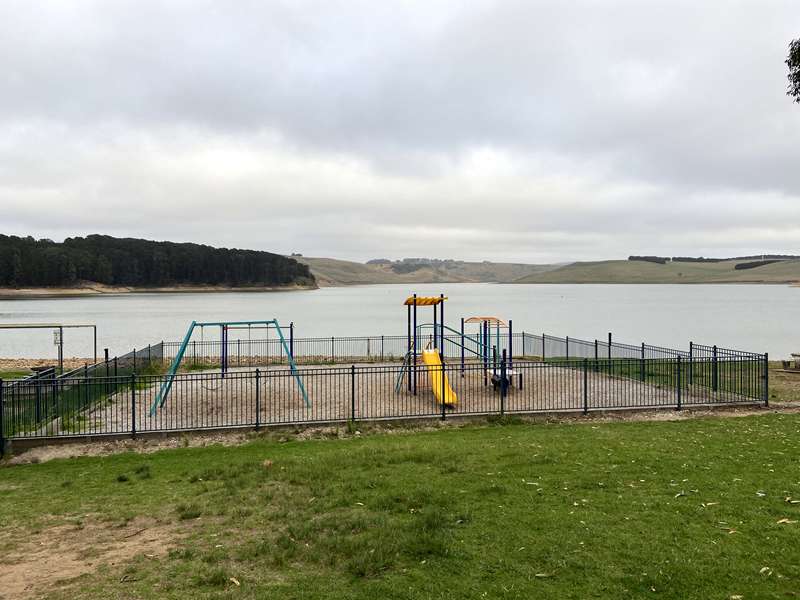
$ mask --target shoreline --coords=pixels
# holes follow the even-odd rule
[[[73,297],[89,297],[140,294],[209,293],[224,293],[247,292],[255,293],[264,292],[295,291],[305,291],[319,289],[318,285],[262,286],[245,286],[241,287],[221,286],[166,286],[149,288],[149,287],[121,287],[98,285],[88,285],[83,287],[65,288],[0,288],[0,300],[68,298]]]
[[[368,286],[393,284],[388,282],[359,282],[332,284],[325,282],[316,285],[265,286],[230,287],[226,286],[167,286],[151,288],[133,287],[92,286],[69,288],[0,288],[0,300],[23,300],[115,296],[145,294],[238,293],[261,293],[295,291],[308,291],[326,288]],[[718,285],[722,286],[737,285],[754,285],[800,287],[800,282],[793,280],[785,281],[731,281],[653,282],[590,281],[536,282],[481,282],[449,281],[433,282],[426,281],[414,282],[393,282],[397,285],[408,285],[476,283],[491,283],[499,285],[535,285],[539,286],[562,285],[635,285],[639,286],[656,285]]]
[[[686,281],[682,282],[670,281],[649,281],[645,282],[639,281],[574,281],[510,282],[502,282],[503,285],[610,285],[674,285],[678,286],[711,285],[719,285],[723,286],[734,285],[754,285],[800,287],[800,281],[795,280],[777,281]]]

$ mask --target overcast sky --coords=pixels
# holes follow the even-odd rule
[[[800,253],[800,107],[785,96],[787,45],[800,35],[799,0],[569,0],[436,2],[228,1],[39,2],[0,0],[0,216],[3,233],[53,238],[101,233],[357,259],[415,256],[538,262],[625,257],[630,254],[725,255],[769,252]]]

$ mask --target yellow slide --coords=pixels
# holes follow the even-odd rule
[[[456,395],[449,383],[446,373],[442,373],[440,353],[435,349],[424,349],[422,353],[423,361],[427,367],[431,382],[433,392],[438,403],[442,404],[442,376],[444,376],[445,397],[444,404],[451,406],[457,405],[458,400]]]

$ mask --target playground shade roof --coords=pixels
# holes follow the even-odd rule
[[[417,296],[416,298],[414,296],[410,296],[405,300],[404,305],[414,305],[416,300],[416,306],[428,306],[437,305],[447,299],[447,297],[442,297],[438,296],[430,297]]]
[[[465,323],[478,323],[487,322],[493,325],[499,325],[507,328],[507,323],[501,319],[496,317],[490,316],[475,316],[469,318],[465,320]]]

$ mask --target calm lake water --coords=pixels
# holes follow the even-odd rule
[[[457,329],[460,316],[493,315],[514,321],[514,330],[601,340],[611,330],[616,341],[685,348],[689,341],[768,353],[775,359],[800,351],[800,288],[759,285],[564,285],[428,284],[424,285],[375,285],[302,291],[259,293],[145,294],[54,299],[0,300],[0,323],[42,322],[97,323],[99,350],[107,346],[113,355],[163,340],[181,340],[190,321],[277,319],[284,325],[293,320],[297,337],[396,334],[405,334],[406,309],[401,303],[411,293],[449,296],[445,314],[447,322]],[[0,357],[56,357],[51,330],[20,332],[0,329]],[[65,356],[91,356],[92,347],[91,331],[69,330],[65,332]],[[425,322],[431,320],[431,309],[419,309]]]

